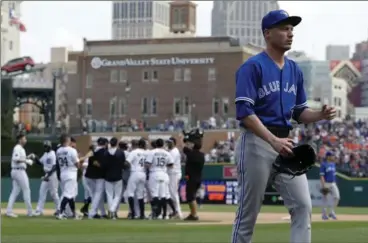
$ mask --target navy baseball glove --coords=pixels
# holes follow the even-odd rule
[[[273,168],[274,168],[277,174],[282,173],[287,174],[293,176],[299,176],[305,174],[314,164],[316,160],[316,154],[313,148],[309,144],[304,144],[293,148],[294,157],[284,157],[280,155],[278,156],[273,164]]]

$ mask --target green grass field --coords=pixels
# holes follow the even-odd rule
[[[52,217],[42,217],[32,218],[20,217],[15,219],[2,217],[2,243],[92,243],[110,243],[114,242],[127,243],[223,243],[230,242],[230,238],[232,225],[223,225],[185,224],[176,225],[179,221],[170,220],[162,221],[149,221],[129,220],[123,219],[115,221],[107,220],[64,220],[62,221],[56,220]],[[351,242],[360,243],[364,243],[368,242],[368,222],[351,222],[330,221],[326,222],[314,222],[312,225],[312,234],[313,238],[312,242],[325,243],[329,242],[340,243],[346,243]],[[289,236],[289,223],[282,224],[257,224],[255,231],[253,243],[275,243],[288,242]],[[227,206],[205,205],[201,212],[225,212],[234,213],[237,207],[233,206]],[[337,208],[338,214],[355,214],[357,215],[368,214],[368,208]],[[264,206],[262,212],[265,213],[283,213],[287,216],[287,212],[284,207],[278,206],[274,207],[268,206]],[[24,209],[24,204],[17,203],[16,208]],[[126,205],[122,205],[121,210],[126,210]],[[315,213],[320,213],[320,209],[314,209]],[[2,209],[6,208],[6,204],[2,203]],[[51,203],[46,206],[52,208]],[[186,209],[185,204],[182,208]]]

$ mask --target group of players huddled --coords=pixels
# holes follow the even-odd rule
[[[42,165],[45,172],[41,183],[39,199],[35,213],[28,209],[28,216],[37,216],[43,214],[47,193],[49,192],[54,201],[56,210],[55,215],[57,219],[65,219],[70,217],[79,219],[83,216],[90,219],[102,218],[117,219],[120,204],[123,200],[129,204],[129,219],[158,219],[183,218],[178,192],[180,181],[182,177],[181,167],[183,159],[177,145],[176,139],[172,137],[166,141],[160,138],[150,142],[144,139],[130,141],[132,146],[129,150],[127,143],[114,137],[109,140],[100,136],[96,145],[91,145],[87,154],[82,157],[77,152],[75,139],[67,135],[61,135],[60,143],[54,152],[49,141],[44,142],[45,152],[41,158],[32,154],[24,159],[27,163],[15,156],[23,147],[25,142],[18,138],[19,144],[14,148],[12,160],[12,171],[22,171],[15,166],[26,164],[31,165],[30,159]],[[198,220],[195,197],[201,183],[201,176],[204,163],[204,154],[200,151],[202,144],[203,133],[199,128],[183,133],[183,139],[184,145],[183,152],[185,159],[186,198],[191,210],[186,220]],[[76,213],[75,199],[78,194],[78,170],[82,170],[82,179],[84,190],[84,204],[80,211],[82,215]],[[12,209],[14,203],[11,195],[9,202],[7,216],[14,216]],[[150,215],[145,214],[145,202],[150,202]],[[18,185],[20,181],[12,173],[12,178]],[[60,182],[61,194],[60,200],[58,194],[58,186]],[[24,194],[30,188],[21,188]],[[108,205],[105,209],[105,197]],[[30,197],[25,197],[25,200],[30,200]],[[28,177],[25,173],[26,178],[28,182]],[[17,147],[20,144],[22,148]]]

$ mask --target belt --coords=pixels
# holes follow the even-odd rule
[[[17,167],[19,168],[10,168],[13,170],[25,170],[27,169],[23,168]]]
[[[271,133],[277,137],[281,138],[285,138],[289,137],[289,134],[291,129],[287,127],[280,127],[266,126],[266,127]]]

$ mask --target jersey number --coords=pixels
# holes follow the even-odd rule
[[[138,163],[141,167],[143,167],[145,162],[145,158],[143,157],[141,158],[140,159]]]
[[[166,163],[165,158],[163,157],[160,157],[156,158],[156,166],[159,167],[164,167]]]
[[[58,163],[60,167],[63,167],[68,165],[68,163],[67,158],[63,157],[59,157],[58,159]]]

